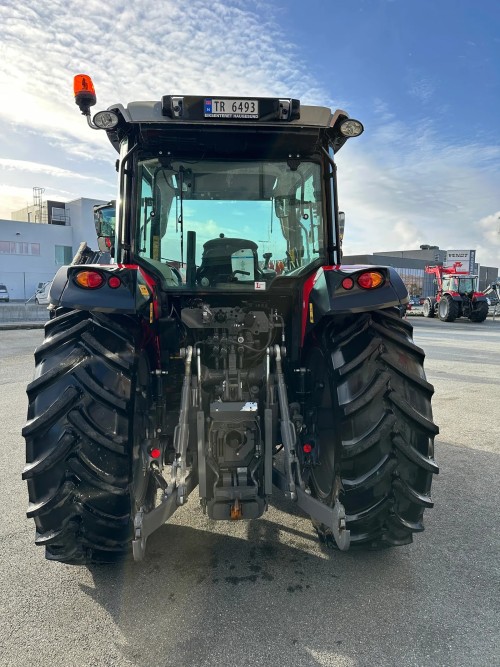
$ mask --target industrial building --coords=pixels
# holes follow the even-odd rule
[[[11,300],[27,300],[33,295],[39,283],[52,280],[59,267],[70,263],[82,241],[86,241],[88,245],[96,249],[97,240],[93,219],[93,205],[107,203],[101,200],[81,198],[69,202],[45,201],[37,200],[36,193],[33,205],[12,213],[11,220],[0,219],[0,283],[6,285]]]
[[[479,291],[483,291],[486,287],[498,278],[499,271],[498,267],[483,266],[475,263],[475,250],[461,251],[454,251],[441,249],[437,246],[429,245],[422,245],[419,249],[407,250],[380,251],[373,254],[353,255],[344,255],[343,264],[371,264],[389,266],[394,267],[403,280],[410,295],[422,297],[435,295],[434,276],[425,272],[425,265],[446,264],[448,258],[456,254],[465,255],[467,259],[467,265],[463,269],[479,276],[478,287]]]

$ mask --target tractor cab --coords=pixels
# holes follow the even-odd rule
[[[90,118],[90,107],[97,102],[92,82],[86,75],[75,76],[75,100],[91,127],[104,130],[118,153],[120,201],[118,207],[112,202],[95,210],[101,249],[111,250],[118,263],[135,263],[154,273],[164,288],[194,291],[258,291],[269,288],[276,279],[305,275],[319,267],[340,263],[344,217],[338,210],[334,156],[347,140],[362,133],[364,126],[339,109],[333,113],[327,107],[309,107],[292,98],[234,98],[164,95],[159,102],[134,102],[125,106],[116,104]],[[106,225],[116,217],[116,236]]]
[[[442,292],[456,293],[462,295],[474,293],[476,290],[477,276],[473,275],[469,275],[465,276],[461,275],[443,275],[442,280]]]

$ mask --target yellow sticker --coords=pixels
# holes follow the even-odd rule
[[[143,297],[149,298],[149,292],[146,286],[141,284],[139,285],[139,289]]]
[[[150,324],[153,323],[154,319],[153,312],[153,304],[151,301],[150,306]]]
[[[314,323],[314,316],[313,309],[313,305],[311,302],[309,305],[309,317],[310,323]]]

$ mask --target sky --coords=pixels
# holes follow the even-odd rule
[[[73,101],[73,75],[83,72],[92,76],[97,94],[96,111],[117,103],[159,99],[166,94],[296,97],[303,103],[341,108],[365,125],[364,135],[348,141],[337,156],[340,208],[346,212],[345,255],[417,248],[424,243],[447,249],[476,249],[479,264],[500,267],[500,3],[496,0],[280,0],[161,0],[130,3],[114,0],[33,0],[28,7],[11,0],[3,0],[0,9],[0,91],[0,218],[10,219],[12,211],[33,203],[33,187],[45,188],[44,198],[68,201],[81,197],[108,200],[116,196],[115,152],[104,134],[90,129]]]

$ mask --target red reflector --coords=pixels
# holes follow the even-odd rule
[[[307,443],[303,445],[303,449],[304,453],[308,454],[312,452],[313,447],[311,444]]]
[[[81,271],[75,275],[75,282],[81,287],[89,289],[94,289],[102,286],[104,282],[104,279],[100,273],[96,271]]]
[[[153,459],[157,459],[160,458],[161,454],[161,450],[158,448],[152,448],[150,451],[150,455]]]
[[[109,287],[114,288],[118,288],[121,284],[121,280],[117,276],[113,276],[109,278],[108,283]]]
[[[354,282],[351,278],[348,277],[343,279],[341,284],[344,289],[349,290],[353,288]]]
[[[371,272],[365,272],[360,275],[357,279],[359,286],[365,289],[372,289],[380,286],[384,282],[384,278],[382,274],[378,272],[373,271]]]

